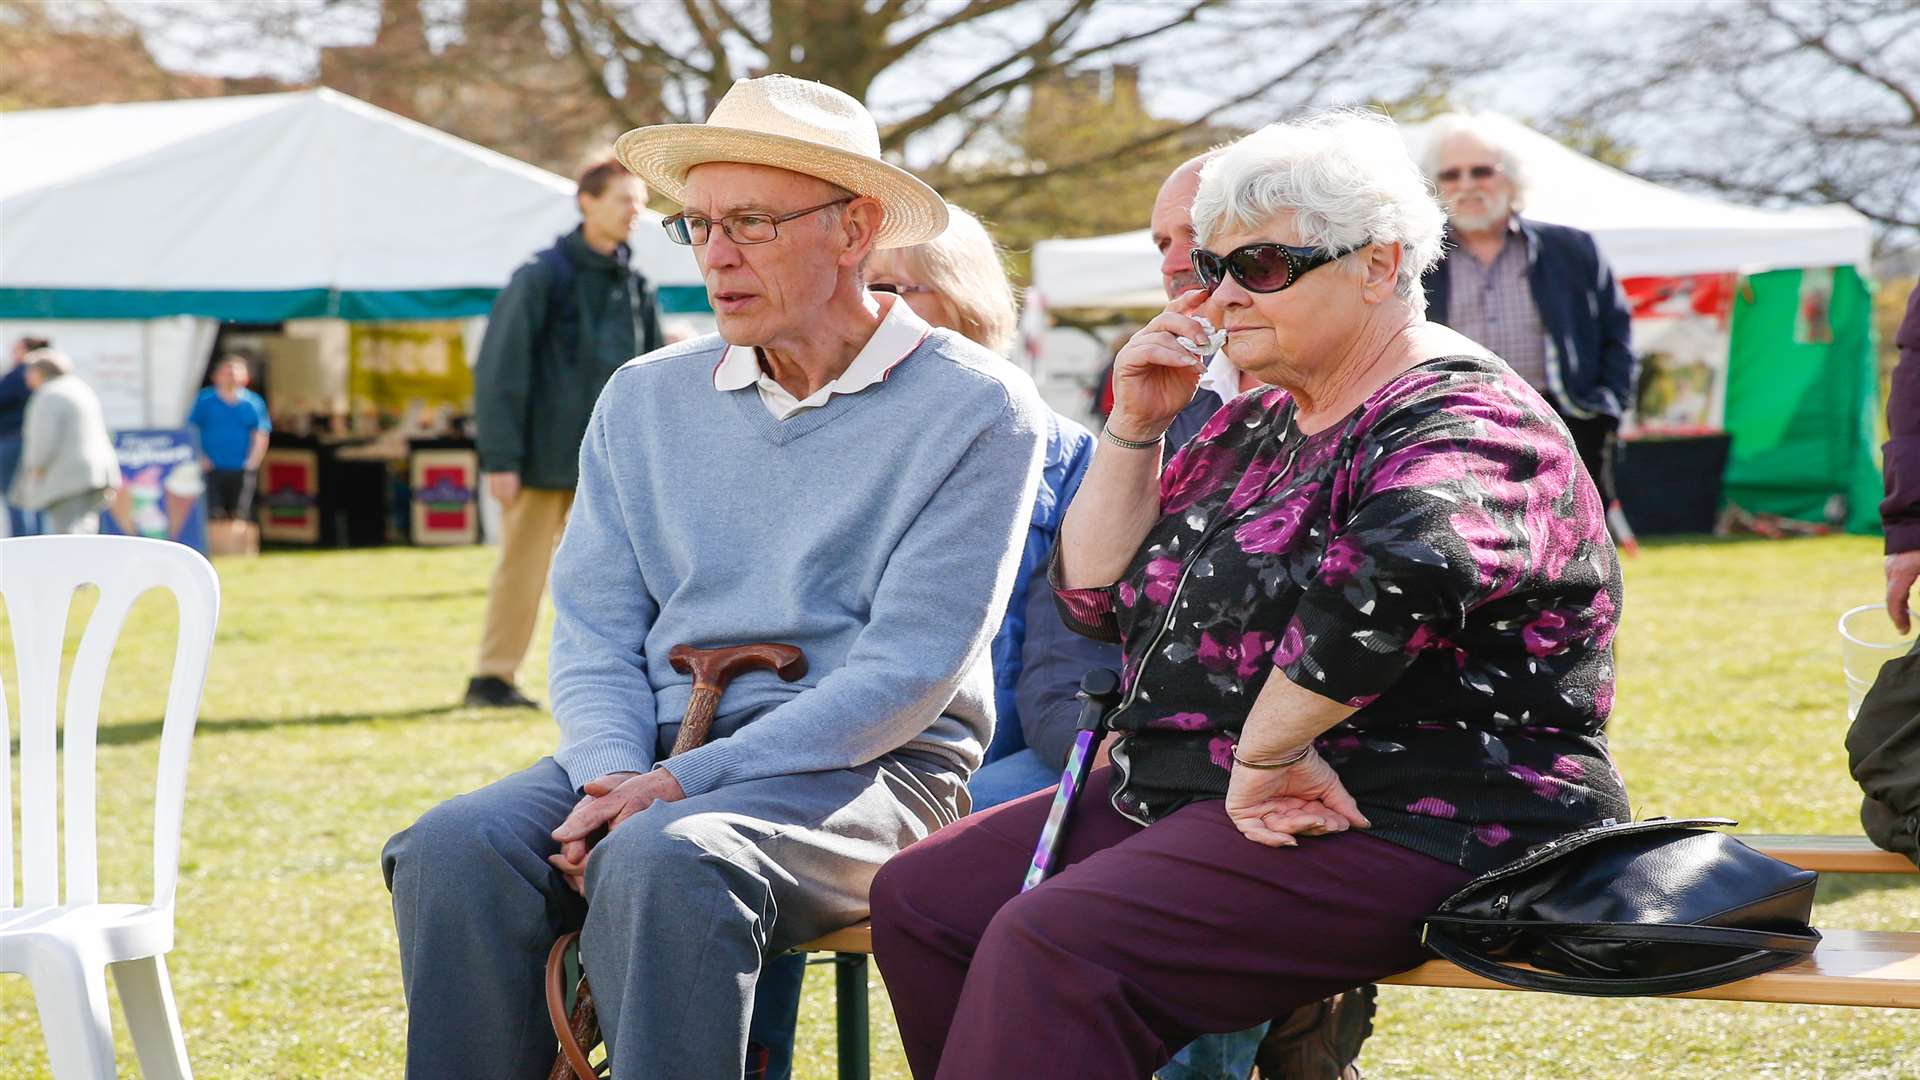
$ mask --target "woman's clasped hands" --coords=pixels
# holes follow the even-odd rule
[[[1328,763],[1311,748],[1303,759],[1278,769],[1258,769],[1234,763],[1224,805],[1229,818],[1246,838],[1273,847],[1297,846],[1299,836],[1316,836],[1345,831],[1349,827],[1371,828],[1371,824]]]

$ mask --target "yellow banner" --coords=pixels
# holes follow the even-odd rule
[[[354,410],[370,405],[384,412],[404,412],[412,402],[425,409],[446,405],[464,413],[472,411],[473,383],[465,352],[461,321],[441,321],[357,323],[350,326],[350,365],[349,388]]]

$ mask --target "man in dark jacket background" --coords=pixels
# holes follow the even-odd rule
[[[1464,114],[1445,114],[1431,122],[1425,165],[1449,217],[1445,253],[1423,279],[1430,320],[1446,325],[1489,348],[1543,395],[1561,416],[1608,509],[1608,520],[1618,541],[1630,548],[1632,539],[1617,508],[1610,461],[1617,429],[1633,398],[1637,362],[1631,348],[1630,310],[1615,275],[1590,234],[1574,228],[1531,221],[1520,216],[1526,189],[1522,162],[1503,144],[1498,127]]]
[[[8,370],[0,374],[0,504],[4,504],[8,520],[8,536],[31,536],[39,532],[39,515],[4,502],[10,490],[23,453],[23,426],[26,404],[31,393],[27,384],[25,358],[31,352],[49,347],[50,343],[46,338],[22,337],[13,344]]]
[[[645,188],[621,165],[611,159],[586,169],[579,177],[577,195],[583,224],[519,267],[494,303],[474,373],[478,451],[488,490],[504,509],[500,557],[490,584],[477,672],[466,691],[466,705],[538,707],[516,687],[517,673],[531,640],[552,557],[574,499],[580,444],[593,407],[606,380],[623,363],[663,345],[656,299],[643,275],[631,267],[626,239],[645,198]]]

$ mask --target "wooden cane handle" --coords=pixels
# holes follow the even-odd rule
[[[804,655],[798,647],[781,643],[753,643],[744,645],[710,648],[702,648],[684,644],[675,646],[669,653],[669,662],[678,673],[694,675],[696,685],[706,685],[721,689],[739,672],[761,666],[772,669],[785,681],[793,681],[805,675],[808,669]]]
[[[672,750],[674,756],[704,745],[710,733],[713,720],[726,685],[742,671],[763,667],[773,669],[783,680],[792,681],[803,676],[807,670],[805,656],[797,646],[779,643],[754,643],[745,645],[711,648],[702,648],[684,644],[675,646],[669,653],[669,662],[677,672],[694,675],[694,688]]]

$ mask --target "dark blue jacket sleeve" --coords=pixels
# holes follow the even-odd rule
[[[1074,696],[1085,673],[1096,666],[1118,670],[1122,661],[1118,646],[1095,641],[1068,630],[1054,603],[1053,593],[1042,578],[1029,590],[1026,608],[1026,635],[1022,651],[1023,667],[1015,690],[1021,727],[1027,746],[1052,768],[1063,768],[1074,737],[1078,703]]]
[[[1599,324],[1601,370],[1599,382],[1612,396],[1615,420],[1633,406],[1637,359],[1631,347],[1631,312],[1623,289],[1609,263],[1589,235],[1584,238],[1592,248],[1592,256],[1597,269],[1594,302]]]

